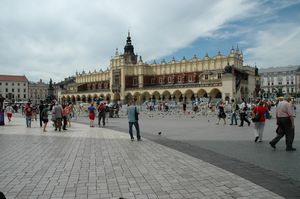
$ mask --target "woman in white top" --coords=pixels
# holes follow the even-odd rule
[[[5,111],[7,115],[7,119],[8,117],[9,122],[11,122],[12,115],[13,113],[13,109],[11,105],[8,105],[5,110]]]

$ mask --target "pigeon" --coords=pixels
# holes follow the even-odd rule
[[[158,135],[161,135],[162,132],[158,132]]]

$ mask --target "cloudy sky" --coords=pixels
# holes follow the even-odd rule
[[[109,60],[114,54],[117,47],[122,54],[129,28],[136,53],[142,56],[144,62],[150,63],[164,59],[169,62],[174,56],[177,61],[184,56],[189,59],[196,55],[201,58],[207,53],[211,56],[215,56],[219,50],[222,54],[227,55],[232,47],[238,45],[243,52],[245,64],[256,65],[260,68],[275,66],[300,65],[300,0],[216,0],[212,1],[206,0],[93,0],[86,1],[77,0],[0,0],[0,74],[7,74],[26,75],[30,81],[37,81],[41,79],[48,82],[51,77],[56,83],[77,72],[105,69],[109,66]]]

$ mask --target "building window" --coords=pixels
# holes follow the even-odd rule
[[[282,85],[282,82],[278,82],[278,85]]]
[[[291,93],[294,93],[294,88],[291,88]]]
[[[2,84],[2,82],[0,82],[0,87]]]
[[[135,76],[133,79],[133,86],[136,86],[137,84],[137,78]]]
[[[193,80],[192,75],[189,75],[188,78],[188,82],[193,82]]]
[[[20,89],[18,87],[18,92],[20,92]]]
[[[287,81],[287,84],[289,84],[289,81]]]
[[[292,80],[291,84],[294,84]]]
[[[26,99],[26,94],[24,94],[24,99]]]
[[[20,83],[16,84],[19,86],[20,86]]]
[[[8,86],[8,83],[6,81],[6,86]]]
[[[206,74],[205,76],[205,80],[208,80],[208,75]]]
[[[151,84],[155,84],[155,78],[153,78],[155,77],[151,78]]]
[[[18,99],[20,99],[20,94],[18,94]]]
[[[26,83],[24,83],[24,86],[26,86]]]
[[[289,88],[287,88],[287,93],[289,93]]]
[[[168,83],[172,83],[172,77],[170,75],[168,78]]]
[[[159,83],[162,84],[163,84],[163,77],[159,77]]]
[[[8,92],[8,88],[6,88],[6,92]]]
[[[182,77],[180,76],[178,76],[178,82],[181,83],[182,81]]]
[[[12,86],[14,86],[14,83],[12,83]]]
[[[12,88],[12,92],[14,92],[14,88]]]
[[[271,84],[272,85],[274,85],[273,81]]]
[[[26,89],[24,89],[24,92],[26,92]]]
[[[221,79],[221,73],[218,73],[218,77],[216,78]]]
[[[270,82],[268,82],[268,87],[270,84]]]

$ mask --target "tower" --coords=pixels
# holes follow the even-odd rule
[[[134,48],[131,42],[130,32],[128,32],[128,34],[125,47],[124,48],[124,54],[125,64],[136,64],[137,62],[137,55],[135,55],[134,50]]]

